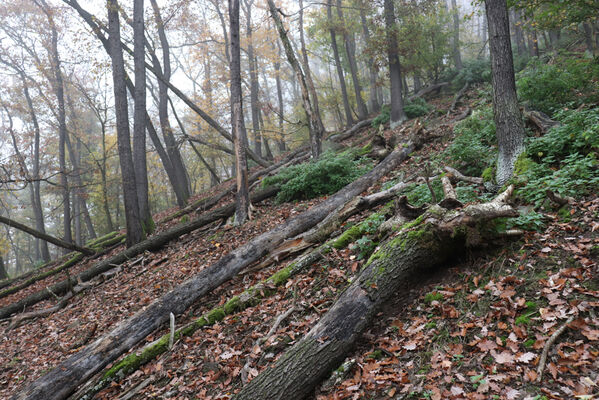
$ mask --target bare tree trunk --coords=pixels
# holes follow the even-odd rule
[[[460,20],[459,9],[456,0],[451,0],[452,11],[453,17],[453,38],[452,42],[453,48],[453,53],[454,63],[457,70],[460,71],[463,67],[460,48]]]
[[[260,104],[259,103],[259,85],[257,71],[257,66],[252,39],[252,8],[254,0],[244,0],[245,5],[246,23],[246,34],[248,42],[247,46],[248,64],[250,80],[250,102],[252,122],[252,134],[254,147],[254,151],[258,156],[262,157],[262,141],[259,123]]]
[[[310,141],[312,156],[315,160],[319,157],[322,151],[322,139],[324,134],[320,117],[315,111],[310,100],[309,92],[305,77],[300,65],[297,60],[283,24],[273,0],[267,0],[270,13],[275,23],[282,43],[285,50],[288,61],[295,73],[301,89],[302,105],[307,118],[310,136]]]
[[[368,60],[370,82],[369,83],[369,106],[370,112],[376,112],[380,111],[381,104],[379,103],[377,95],[377,71],[375,65],[374,59],[371,55]],[[366,0],[361,0],[360,5],[360,14],[361,22],[363,33],[363,39],[365,44],[368,44],[370,37],[370,33],[365,11],[366,4]]]
[[[354,120],[349,102],[343,69],[340,58],[336,37],[336,29],[332,14],[332,0],[327,0],[327,18],[331,40],[331,44],[333,51],[334,59],[341,91],[346,120],[346,128],[352,127]]]
[[[63,229],[64,231],[63,238],[65,242],[72,242],[71,220],[70,199],[66,166],[66,158],[65,145],[67,132],[63,77],[60,64],[60,59],[58,51],[58,35],[52,13],[45,0],[39,0],[43,11],[47,17],[51,31],[51,37],[50,60],[54,76],[52,87],[58,103],[59,144],[59,162],[61,174],[61,178],[63,209]]]
[[[499,151],[497,165],[496,180],[498,185],[502,186],[511,178],[517,158],[524,150],[524,143],[525,133],[517,97],[510,39],[509,21],[506,0],[486,0],[485,3],[489,29],[493,92],[494,117]]]
[[[152,232],[154,228],[154,224],[150,210],[148,195],[148,178],[146,156],[146,80],[145,57],[145,39],[144,4],[144,0],[134,0],[133,22],[134,40],[134,71],[135,79],[134,102],[133,156],[133,160],[135,173],[138,203],[141,223],[145,233],[148,234]]]
[[[280,43],[277,41],[278,56],[274,64],[275,72],[275,77],[277,93],[278,107],[278,123],[280,138],[276,141],[280,152],[286,151],[286,148],[284,136],[285,135],[284,128],[284,104],[283,99],[281,77],[280,78],[281,70],[281,66],[280,61],[281,55],[281,50]]]
[[[513,9],[511,10],[512,26],[514,31],[514,35],[517,47],[517,52],[519,56],[524,56],[527,52],[524,35],[522,28],[522,21],[519,10]]]
[[[403,108],[402,87],[401,67],[398,54],[398,50],[395,13],[394,10],[393,0],[384,0],[384,13],[386,29],[387,43],[387,48],[389,67],[391,90],[391,109],[390,122],[392,130],[407,119]]]
[[[115,107],[118,149],[122,180],[127,231],[127,246],[129,247],[143,240],[144,234],[139,212],[136,179],[131,148],[126,85],[124,63],[121,46],[119,13],[117,0],[107,0],[109,28],[109,35],[110,53],[112,61],[112,72],[114,84]]]
[[[355,40],[352,34],[349,33],[344,18],[342,7],[342,0],[337,0],[336,4],[337,6],[337,12],[341,26],[348,63],[349,65],[356,99],[358,119],[362,120],[366,118],[368,114],[366,106],[362,97],[362,89],[358,73],[358,69],[355,56]]]
[[[307,85],[310,92],[312,105],[315,113],[318,118],[317,121],[319,125],[319,129],[323,132],[325,131],[320,115],[321,115],[320,111],[319,102],[312,75],[305,43],[303,18],[304,14],[303,9],[303,0],[299,0],[299,31],[301,50],[301,60],[305,75]],[[277,41],[277,45],[279,49],[280,54],[280,46]]]
[[[229,0],[230,43],[231,49],[230,77],[231,83],[230,87],[231,93],[231,123],[233,130],[233,135],[235,151],[237,192],[236,201],[235,224],[240,225],[244,224],[248,218],[249,214],[249,203],[248,174],[246,154],[247,140],[247,136],[244,123],[243,110],[243,104],[241,84],[240,38],[239,15],[239,0]]]
[[[167,82],[170,82],[171,75],[170,54],[170,48],[164,28],[164,24],[156,0],[149,0],[153,9],[162,51],[162,79],[158,79],[159,91],[159,118],[163,136],[165,141],[166,149],[170,159],[179,184],[178,189],[180,192],[178,198],[181,197],[182,202],[186,204],[190,194],[190,185],[188,175],[171,128],[168,116],[168,89]],[[157,59],[153,57],[155,69],[160,70],[160,65],[156,65]]]
[[[0,280],[7,279],[8,279],[9,276],[6,270],[3,258],[0,254]]]

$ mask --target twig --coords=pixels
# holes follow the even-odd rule
[[[536,381],[537,383],[541,382],[547,359],[548,353],[550,348],[555,342],[560,335],[566,330],[568,326],[575,319],[573,314],[561,327],[554,332],[545,345],[541,356],[537,370],[537,377]]]
[[[436,195],[429,180],[431,170],[430,168],[430,164],[427,164],[425,168],[424,169],[424,176],[426,184],[431,194],[432,202],[437,204],[437,200]]]

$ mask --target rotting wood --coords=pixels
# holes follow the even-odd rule
[[[64,399],[75,391],[77,387],[118,357],[165,323],[170,311],[177,315],[182,313],[203,296],[235,276],[242,270],[263,257],[285,240],[306,231],[314,226],[340,205],[345,203],[358,195],[395,168],[420,146],[423,140],[418,136],[398,148],[372,170],[325,200],[273,229],[247,242],[161,297],[120,324],[113,330],[58,365],[51,371],[33,382],[12,397],[13,399],[48,400]],[[139,248],[135,246],[120,254],[125,254],[132,249]]]
[[[547,133],[551,128],[561,125],[559,122],[552,119],[547,115],[542,112],[528,109],[524,109],[523,114],[524,118],[531,124],[535,127],[543,134]]]
[[[413,101],[417,98],[423,97],[432,92],[440,90],[444,87],[449,85],[449,82],[442,82],[440,83],[435,83],[423,88],[420,90],[415,94],[409,97],[409,101]]]
[[[67,292],[70,287],[80,282],[85,282],[104,272],[105,272],[142,253],[147,250],[152,251],[162,247],[172,240],[176,239],[183,235],[194,231],[212,222],[228,218],[234,213],[235,207],[234,202],[203,215],[192,221],[178,225],[166,231],[151,237],[111,257],[96,264],[92,267],[67,280],[64,280],[44,289],[30,295],[16,302],[1,308],[0,309],[0,320],[21,311],[25,308],[44,300],[52,298],[51,292],[58,296]],[[278,193],[279,189],[275,187],[269,187],[255,194],[251,197],[253,202],[259,202],[268,198],[272,197]]]
[[[433,206],[421,217],[404,225],[397,234],[383,244],[370,258],[360,273],[316,325],[278,360],[272,368],[267,368],[231,399],[238,400],[271,400],[280,399],[291,400],[302,399],[312,393],[316,385],[341,363],[346,355],[354,346],[356,341],[378,312],[381,306],[397,292],[408,288],[415,275],[424,273],[441,264],[459,249],[479,243],[481,231],[474,228],[498,217],[513,217],[519,214],[506,203],[514,188],[510,187],[489,203],[468,206],[461,210],[446,210],[439,206]]]

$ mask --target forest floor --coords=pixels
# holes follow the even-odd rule
[[[407,292],[399,293],[365,334],[344,365],[316,390],[313,399],[534,399],[599,398],[599,320],[596,315],[599,304],[599,198],[594,196],[571,203],[566,211],[543,210],[548,223],[542,232],[528,231],[523,236],[460,255]],[[243,386],[243,380],[252,378],[269,366],[315,324],[365,262],[358,245],[329,253],[322,261],[288,279],[284,285],[270,287],[258,304],[232,314],[177,341],[172,349],[95,395],[100,399],[228,399]],[[34,319],[8,331],[8,321],[0,322],[0,398],[7,398],[180,283],[244,243],[325,199],[325,197],[302,202],[277,204],[271,199],[256,205],[250,222],[241,227],[211,225],[180,238],[162,249],[129,261],[117,275],[73,298],[66,307],[45,318]],[[217,289],[175,321],[179,328],[265,279],[293,260],[287,259],[259,270],[251,267]],[[426,145],[367,193],[379,192],[385,183],[421,174],[431,156],[444,150],[452,140],[453,116],[424,119],[428,128],[441,138]],[[0,300],[1,307],[66,277],[62,273]],[[547,343],[552,333],[562,326],[574,311],[577,316],[552,345]],[[549,348],[545,371],[539,378],[537,370],[544,347]],[[131,351],[135,352],[168,332],[167,326]],[[349,219],[346,226],[367,218],[374,210],[368,210]],[[368,131],[353,139],[353,146],[368,144]],[[433,101],[438,109],[446,109],[452,98]],[[70,269],[71,276],[92,264],[84,262]],[[56,303],[52,300],[37,304],[31,309],[44,309]],[[233,201],[230,194],[220,204]]]

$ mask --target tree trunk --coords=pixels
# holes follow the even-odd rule
[[[112,61],[112,72],[114,89],[118,149],[123,188],[127,234],[127,247],[131,246],[142,241],[144,237],[139,211],[136,180],[131,148],[126,85],[124,63],[121,46],[119,13],[117,0],[107,0],[109,28],[109,35],[110,53]]]
[[[303,5],[303,0],[299,0],[299,31],[301,50],[301,59],[304,70],[307,85],[311,96],[311,100],[321,133],[325,131],[324,125],[322,123],[318,97],[317,94],[312,76],[309,60],[306,48],[303,19],[304,14]],[[280,44],[276,43],[280,51]]]
[[[69,154],[69,158],[73,167],[73,177],[76,187],[75,191],[75,196],[80,202],[78,207],[79,211],[74,214],[79,217],[82,213],[85,223],[90,239],[96,239],[96,233],[92,223],[91,219],[85,198],[87,197],[81,176],[80,159],[80,153],[74,149],[68,132],[66,132],[65,139],[66,146]]]
[[[90,255],[95,254],[93,250],[76,245],[71,242],[67,242],[44,233],[39,232],[7,217],[0,216],[0,222],[10,227],[12,227],[27,233],[33,236],[44,240],[57,246],[61,248],[80,252],[84,254]]]
[[[168,84],[171,78],[170,53],[170,48],[164,28],[164,24],[156,0],[149,0],[154,12],[154,16],[162,49],[162,79],[158,79],[159,93],[159,116],[161,128],[167,151],[179,184],[178,186],[179,194],[183,203],[186,203],[190,195],[190,185],[187,172],[177,145],[168,117]],[[160,70],[160,66],[157,62],[157,58],[153,57],[155,69]]]
[[[327,0],[327,18],[331,40],[331,44],[333,51],[334,59],[341,91],[346,120],[346,128],[349,128],[354,122],[353,116],[349,102],[342,64],[341,63],[336,36],[336,29],[332,14],[332,0]]]
[[[248,42],[247,46],[248,64],[250,80],[250,104],[252,120],[252,134],[254,147],[254,151],[258,156],[262,157],[262,140],[259,122],[260,105],[259,102],[259,86],[257,70],[257,64],[254,53],[254,49],[252,39],[252,13],[253,0],[245,0],[246,10],[246,34]]]
[[[47,374],[36,380],[13,397],[13,399],[46,400],[63,399],[73,392],[77,387],[129,349],[138,343],[168,320],[170,311],[176,315],[182,313],[204,295],[232,278],[245,268],[279,246],[284,241],[308,230],[317,224],[341,205],[351,200],[398,166],[404,160],[417,148],[415,142],[409,142],[397,149],[371,171],[317,205],[241,246],[195,276],[180,285],[118,326],[114,330],[67,359]],[[140,244],[122,253],[122,261],[135,255],[134,250],[138,252],[162,246],[174,237],[165,240],[162,234],[147,241],[161,239],[154,247]],[[184,225],[172,229],[183,229]]]
[[[368,114],[367,109],[362,97],[362,88],[360,83],[355,55],[355,40],[352,34],[349,33],[344,18],[342,7],[342,0],[337,0],[336,4],[337,6],[337,12],[343,35],[347,59],[349,66],[356,99],[358,119],[362,120],[366,118]]]
[[[285,28],[273,0],[268,0],[269,11],[275,23],[289,63],[294,71],[297,79],[300,85],[302,98],[302,105],[308,121],[308,125],[310,136],[310,143],[312,155],[314,159],[318,158],[322,151],[322,139],[324,132],[320,118],[313,107],[310,99],[309,92],[305,77],[300,65],[297,60],[290,42]]]
[[[66,159],[65,144],[67,132],[65,103],[64,92],[64,85],[58,48],[58,35],[52,13],[45,1],[41,0],[42,10],[47,16],[51,32],[50,62],[54,76],[51,86],[57,99],[58,107],[59,143],[59,163],[61,174],[62,197],[63,205],[63,238],[65,242],[72,242],[71,220],[70,199],[66,166]]]
[[[499,153],[497,164],[496,180],[498,185],[502,186],[511,178],[517,158],[524,150],[524,144],[525,132],[519,107],[516,91],[514,71],[510,38],[509,21],[506,0],[485,0],[487,18],[489,26],[489,41],[491,57],[493,93],[494,116]]]
[[[277,93],[278,109],[278,122],[279,132],[280,138],[276,141],[280,152],[286,151],[285,137],[284,126],[284,106],[282,89],[281,76],[280,78],[281,71],[280,66],[281,50],[279,42],[277,40],[277,45],[278,53],[277,58],[274,64],[275,72],[275,77]]]
[[[243,110],[243,104],[241,84],[240,38],[239,15],[239,0],[229,0],[230,39],[231,55],[230,71],[231,113],[231,123],[233,130],[236,166],[236,188],[237,186],[235,221],[235,225],[241,225],[245,223],[249,216],[249,205],[248,174],[246,154],[245,150],[247,147],[247,136],[244,123]]]
[[[392,130],[407,119],[403,107],[402,88],[401,67],[398,54],[398,49],[395,14],[393,0],[384,0],[384,13],[387,42],[387,50],[388,56],[391,92],[391,108],[390,123]]]
[[[452,42],[453,48],[453,53],[454,63],[457,70],[460,71],[463,67],[460,48],[460,20],[459,9],[456,0],[451,0],[452,11],[453,17],[453,38]]]
[[[364,330],[368,328],[384,303],[403,291],[408,290],[421,275],[429,273],[455,255],[457,251],[471,245],[471,240],[482,233],[484,222],[499,217],[518,216],[517,212],[503,203],[505,192],[493,202],[466,207],[457,214],[438,206],[414,222],[404,226],[397,235],[383,244],[377,252],[372,255],[358,276],[340,296],[330,309],[312,329],[279,359],[272,368],[267,368],[234,396],[232,400],[297,400],[305,398],[312,394],[316,385],[334,370],[344,359]]]
[[[8,279],[8,277],[9,277],[5,267],[4,261],[2,256],[0,254],[0,280]]]
[[[369,68],[369,76],[370,80],[369,85],[369,109],[371,113],[379,112],[381,105],[378,100],[377,93],[377,72],[373,56],[370,56],[367,61]],[[363,39],[366,46],[368,45],[370,38],[370,33],[365,11],[366,4],[366,0],[361,0],[360,5],[360,14],[361,22],[363,33]]]
[[[515,9],[511,11],[512,20],[512,24],[514,32],[514,35],[517,47],[517,52],[519,56],[523,56],[527,54],[527,50],[525,42],[524,33],[522,29],[522,22],[521,15],[519,10]]]
[[[144,0],[134,0],[133,22],[134,40],[134,71],[135,79],[134,102],[133,154],[133,159],[137,192],[137,198],[141,223],[145,233],[148,234],[152,232],[154,225],[150,209],[148,195],[148,180],[146,156],[146,82],[145,55],[145,41]]]

